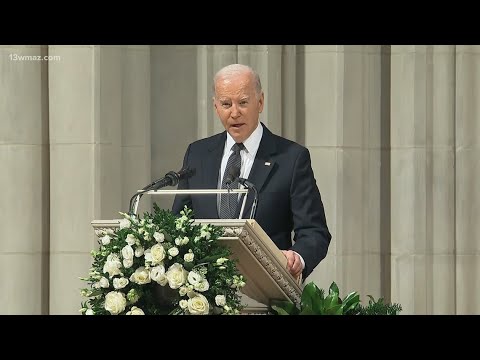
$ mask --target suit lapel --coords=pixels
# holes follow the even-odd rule
[[[249,181],[254,184],[258,192],[260,193],[269,175],[276,162],[271,159],[271,155],[277,152],[275,141],[272,134],[262,123],[263,129],[263,134],[253,165],[248,178]],[[243,214],[243,218],[249,217],[254,198],[253,192],[249,192]]]
[[[216,137],[208,149],[208,156],[202,160],[203,162],[203,167],[205,170],[203,180],[206,189],[218,189],[218,177],[226,136],[226,132],[222,132],[218,137]],[[209,218],[218,218],[217,200],[217,196],[204,195],[205,199],[203,204],[207,213]]]

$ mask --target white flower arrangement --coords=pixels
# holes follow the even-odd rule
[[[145,213],[143,218],[123,213],[119,229],[96,230],[99,241],[99,250],[92,250],[93,263],[89,276],[80,279],[89,283],[89,287],[81,290],[82,295],[88,298],[82,305],[80,312],[86,315],[151,315],[170,314],[174,315],[187,314],[196,315],[219,314],[239,314],[242,308],[239,291],[245,284],[244,278],[238,271],[229,249],[218,241],[223,229],[215,226],[193,224],[193,213],[186,206],[178,218],[169,211],[161,209],[154,203],[154,214]]]

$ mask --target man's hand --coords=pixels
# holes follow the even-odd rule
[[[295,278],[299,276],[301,273],[303,269],[303,265],[301,260],[298,254],[295,252],[291,250],[282,250],[282,251],[285,256],[287,260],[287,268],[290,272]]]

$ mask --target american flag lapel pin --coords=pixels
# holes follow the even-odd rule
[[[265,166],[269,166],[272,164],[269,162],[265,162]]]

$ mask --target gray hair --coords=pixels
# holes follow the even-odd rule
[[[241,64],[232,64],[224,67],[217,72],[214,77],[213,86],[213,92],[216,97],[216,92],[215,85],[220,78],[246,73],[250,73],[253,77],[255,82],[255,87],[257,98],[262,94],[262,88],[260,78],[257,72],[256,72],[249,66]]]

